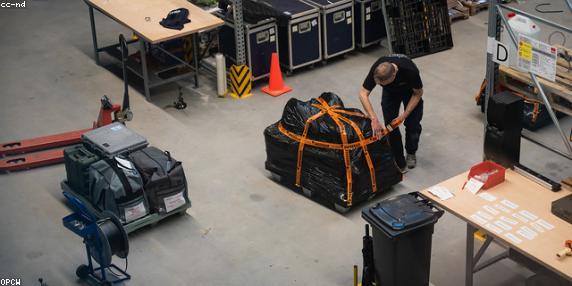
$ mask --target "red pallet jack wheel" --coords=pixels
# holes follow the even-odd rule
[[[131,120],[133,115],[130,109],[128,89],[127,72],[126,66],[128,57],[127,43],[123,35],[119,35],[119,48],[121,49],[124,85],[123,105],[113,104],[107,96],[101,97],[101,105],[97,120],[93,122],[92,128],[78,130],[51,135],[0,144],[0,158],[6,157],[0,161],[0,172],[7,172],[23,170],[60,163],[64,161],[64,156],[63,149],[53,149],[80,143],[82,134],[93,129],[110,124],[114,122],[120,122],[124,123]],[[44,151],[36,153],[28,154],[26,153]]]

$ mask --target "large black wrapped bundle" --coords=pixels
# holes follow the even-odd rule
[[[293,188],[301,188],[307,193],[321,197],[330,203],[343,210],[369,198],[376,193],[384,191],[402,180],[402,175],[395,162],[387,138],[376,140],[372,137],[371,122],[359,109],[345,108],[340,98],[332,93],[323,93],[319,98],[304,102],[292,98],[285,106],[281,120],[266,128],[264,132],[267,152],[266,169],[279,176],[282,183]]]

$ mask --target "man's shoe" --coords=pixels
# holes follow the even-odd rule
[[[416,155],[412,154],[407,154],[406,159],[407,167],[410,169],[412,169],[416,167]]]
[[[398,167],[399,171],[400,169],[401,174],[405,174],[409,171],[408,170],[407,166],[405,166],[402,168]]]

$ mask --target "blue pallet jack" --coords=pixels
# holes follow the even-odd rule
[[[63,225],[74,233],[82,238],[86,248],[88,264],[79,266],[76,271],[76,275],[81,279],[90,280],[98,285],[102,285],[106,286],[116,284],[130,279],[132,277],[125,271],[112,264],[112,257],[115,256],[126,259],[126,269],[127,267],[127,257],[129,250],[129,246],[127,234],[118,218],[112,212],[104,212],[102,218],[98,218],[90,208],[74,195],[68,192],[62,192],[69,202],[74,212],[63,218]],[[94,261],[100,266],[96,267]]]

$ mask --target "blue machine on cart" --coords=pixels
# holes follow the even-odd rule
[[[89,279],[100,285],[110,285],[122,282],[131,279],[130,275],[112,263],[112,257],[115,255],[126,260],[129,250],[129,245],[127,235],[118,218],[110,212],[105,212],[102,218],[98,218],[92,210],[79,199],[70,193],[62,192],[71,205],[74,212],[63,218],[63,225],[74,233],[82,238],[85,245],[88,259],[88,265],[82,265],[77,268],[76,275],[81,279]],[[94,266],[94,259],[99,266]]]
[[[322,29],[323,57],[325,60],[354,50],[355,45],[354,34],[354,11],[353,0],[302,0],[305,2],[319,9],[320,10]]]

